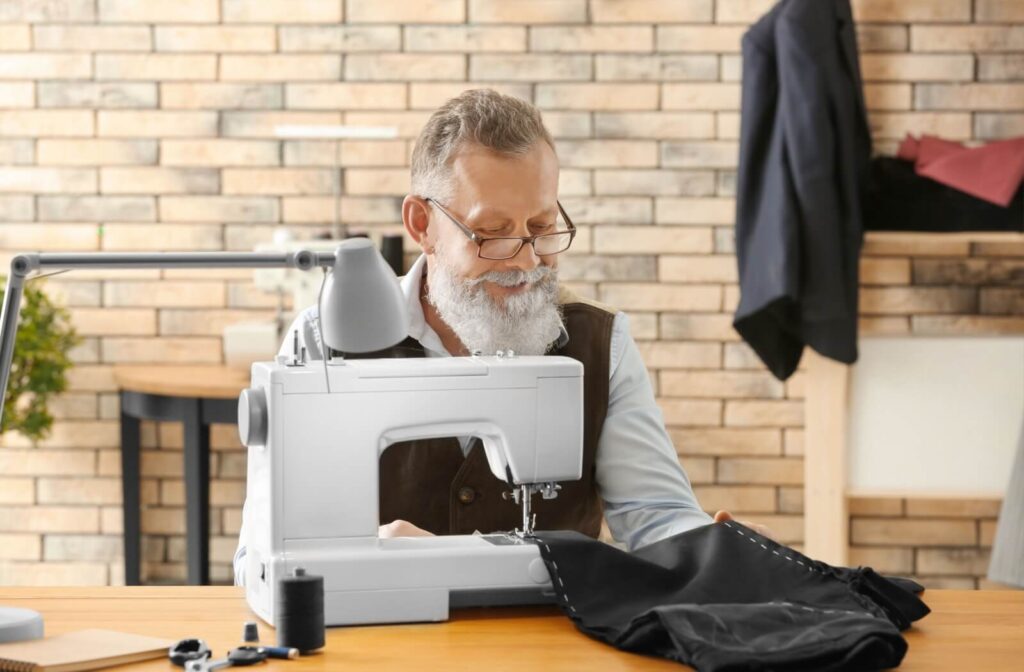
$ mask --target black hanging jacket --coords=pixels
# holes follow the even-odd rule
[[[733,325],[778,379],[786,379],[797,367],[805,344],[827,357],[849,364],[857,359],[858,264],[862,238],[861,202],[871,147],[861,84],[854,25],[848,0],[782,0],[747,31],[742,41],[743,61],[740,144],[737,184],[736,246],[739,269],[740,299]]]

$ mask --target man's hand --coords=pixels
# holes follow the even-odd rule
[[[404,520],[399,519],[379,527],[379,538],[409,537],[415,537],[434,536],[433,534],[416,526],[409,522]]]
[[[774,533],[766,526],[755,524],[749,521],[742,521],[736,521],[753,530],[759,534],[775,541]],[[714,522],[717,523],[731,520],[735,520],[729,512],[724,510],[719,510],[714,517]]]

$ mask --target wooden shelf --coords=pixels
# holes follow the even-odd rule
[[[991,491],[942,491],[936,490],[928,491],[848,489],[844,492],[848,499],[860,498],[881,499],[889,498],[896,499],[937,499],[976,500],[1001,500],[1005,497],[1003,493]]]
[[[865,242],[933,242],[992,243],[1024,243],[1024,232],[924,232],[902,231],[865,231]]]

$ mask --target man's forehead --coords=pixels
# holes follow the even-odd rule
[[[486,182],[492,177],[504,183],[513,182],[531,182],[546,183],[557,179],[559,168],[558,158],[553,149],[545,143],[537,143],[528,152],[521,154],[509,154],[501,153],[473,144],[460,148],[452,159],[451,166],[453,175],[461,181],[472,183]]]
[[[524,204],[520,203],[514,209],[485,201],[481,201],[471,207],[468,212],[467,219],[476,219],[492,221],[517,219],[524,209]],[[529,211],[531,217],[545,215],[556,214],[558,210],[557,203],[553,203],[546,207],[539,206]]]
[[[452,195],[467,219],[484,217],[517,219],[524,216],[532,217],[557,212],[558,170],[557,156],[545,143],[525,155],[502,155],[480,147],[472,147],[460,152],[455,159],[451,176]]]

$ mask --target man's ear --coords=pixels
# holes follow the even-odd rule
[[[429,254],[433,253],[434,244],[429,240],[428,231],[430,216],[430,205],[422,196],[408,195],[403,199],[402,210],[403,224],[410,237],[419,244],[423,252]]]

